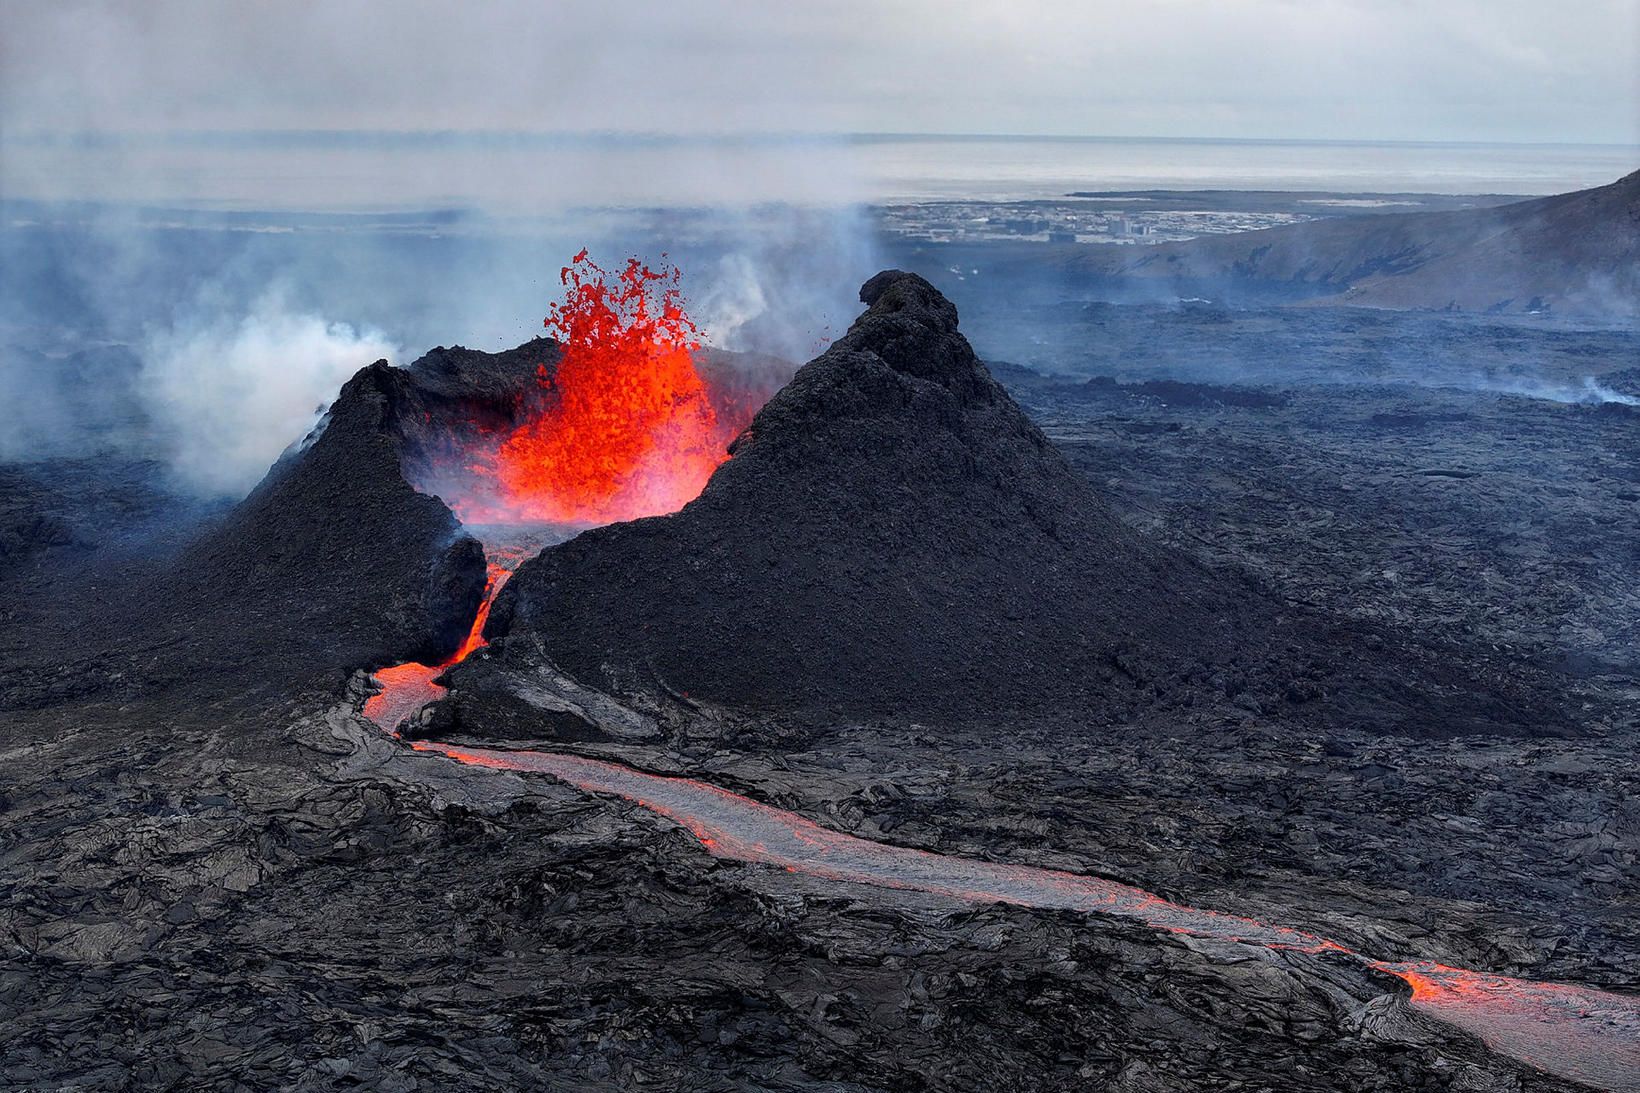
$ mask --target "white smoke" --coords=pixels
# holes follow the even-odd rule
[[[304,435],[347,377],[376,359],[398,357],[398,350],[381,332],[329,321],[319,315],[288,310],[282,291],[264,293],[247,315],[188,320],[168,330],[151,332],[141,350],[141,394],[156,428],[169,444],[172,470],[184,485],[203,496],[240,495],[254,485],[291,441]]]
[[[798,364],[811,358],[847,328],[859,311],[858,286],[882,267],[867,213],[859,206],[808,207],[762,206],[748,211],[717,210],[710,216],[725,251],[697,274],[688,273],[689,307],[708,342],[723,349],[768,353]]]
[[[696,307],[698,325],[709,342],[727,348],[738,348],[738,333],[747,324],[768,311],[768,299],[754,262],[748,254],[734,253],[721,258],[704,292],[700,294]]]
[[[1478,382],[1479,389],[1496,393],[1577,405],[1617,404],[1627,406],[1640,407],[1640,398],[1614,389],[1592,376],[1585,376],[1579,384],[1527,378],[1503,380],[1484,379]]]

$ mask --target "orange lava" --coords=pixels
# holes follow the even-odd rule
[[[1574,984],[1532,982],[1424,961],[1395,963],[1367,960],[1368,965],[1396,976],[1411,986],[1413,1008],[1472,1033],[1491,1047],[1539,1068],[1598,1088],[1620,1091],[1640,1091],[1640,1000]]]
[[[470,630],[463,642],[445,663],[445,668],[465,660],[469,655],[487,644],[483,634],[495,598],[511,573],[513,565],[503,564],[492,557],[487,563],[487,576],[484,595]]]
[[[467,523],[528,522],[593,526],[675,511],[697,496],[714,470],[727,458],[726,446],[744,422],[722,422],[693,358],[701,343],[698,330],[683,309],[677,269],[664,265],[656,272],[634,257],[614,276],[593,262],[583,249],[561,273],[566,299],[552,306],[544,324],[560,341],[561,355],[556,370],[540,369],[540,382],[549,390],[543,411],[500,438],[494,449],[477,455],[472,469],[484,480],[480,496],[451,499],[452,506]]]
[[[468,633],[456,651],[443,661],[435,665],[410,662],[380,669],[372,677],[381,690],[367,699],[363,709],[364,715],[383,728],[392,731],[408,716],[447,693],[447,688],[434,681],[444,672],[487,644],[483,632],[495,598],[523,556],[519,555],[492,555],[487,564],[487,578],[483,599]]]

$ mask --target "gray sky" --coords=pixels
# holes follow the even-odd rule
[[[564,0],[124,0],[0,0],[0,124],[4,131],[336,128],[684,132],[963,132],[1361,139],[1640,142],[1640,0],[812,0],[802,4],[749,0],[571,3]]]

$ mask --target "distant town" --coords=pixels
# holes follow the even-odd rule
[[[1207,235],[1251,231],[1322,218],[1371,216],[1416,211],[1449,211],[1501,205],[1520,198],[1507,195],[1449,195],[1410,193],[1339,193],[1316,191],[1151,190],[1147,191],[1075,191],[1058,197],[1019,201],[953,200],[884,204],[873,209],[881,232],[913,242],[968,242],[991,241],[1143,245],[1177,241]]]
[[[1316,218],[1296,212],[1160,208],[1152,210],[1133,207],[1143,199],[1079,198],[1056,202],[997,203],[987,202],[944,202],[882,206],[877,209],[881,230],[907,239],[936,242],[964,242],[986,240],[1037,241],[1047,243],[1155,244],[1213,234],[1252,231]],[[1119,199],[1120,208],[1110,207]]]

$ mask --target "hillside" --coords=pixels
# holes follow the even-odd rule
[[[1068,262],[1074,273],[1141,284],[1151,280],[1181,295],[1269,298],[1273,294],[1367,307],[1505,312],[1546,312],[1565,316],[1625,320],[1640,318],[1640,174],[1639,170],[1608,186],[1488,208],[1325,219],[1254,232],[1206,237],[1139,250],[1120,246],[1082,247]]]

